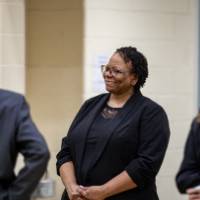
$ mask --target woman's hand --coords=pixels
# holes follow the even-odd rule
[[[200,200],[200,188],[198,189],[191,188],[187,190],[187,193],[189,197],[189,200]]]
[[[78,192],[79,190],[79,192],[82,196],[83,197],[86,199],[91,200],[104,200],[106,197],[106,191],[104,186],[92,186],[88,187],[80,186]]]
[[[79,185],[75,184],[71,185],[67,188],[66,189],[70,200],[85,200],[85,198],[80,194],[79,189],[80,191]]]
[[[68,161],[70,162],[67,162],[62,165],[61,166],[59,170],[62,181],[65,187],[70,200],[85,200],[85,198],[81,196],[81,194],[79,192],[79,186],[76,182],[75,171],[74,169],[74,165],[72,161]]]
[[[95,186],[91,186],[87,187],[81,186],[79,188],[79,193],[88,200],[103,200],[109,197],[125,191],[132,189],[137,187],[136,183],[134,182],[125,170],[118,175],[113,178],[104,184],[103,185]]]

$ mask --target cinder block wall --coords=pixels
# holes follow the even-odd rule
[[[0,3],[0,88],[8,89],[22,93],[26,92],[25,91],[25,47],[24,49],[25,41],[25,9],[24,0],[1,0]]]
[[[142,91],[144,95],[148,96],[162,105],[165,109],[169,118],[171,130],[171,138],[168,151],[161,170],[159,174],[157,182],[160,199],[165,200],[173,199],[174,200],[187,198],[179,194],[175,186],[174,179],[182,158],[183,148],[191,121],[197,110],[197,45],[198,29],[197,18],[198,0],[100,0],[86,0],[85,3],[84,62],[84,99],[99,93],[97,89],[102,85],[94,80],[97,64],[101,62],[101,58],[109,57],[117,47],[130,45],[135,46],[145,54],[149,62],[149,68],[150,74],[145,87]]]

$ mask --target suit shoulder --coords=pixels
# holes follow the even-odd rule
[[[7,90],[0,89],[0,98],[1,104],[6,104],[11,106],[12,105],[16,105],[22,102],[24,98],[24,96],[23,95],[16,92],[11,91]]]
[[[161,112],[161,110],[165,112],[164,108],[158,103],[151,99],[147,97],[144,97],[144,103],[145,107],[151,110],[155,110],[153,109],[160,110]]]

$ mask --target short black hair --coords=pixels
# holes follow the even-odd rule
[[[148,63],[146,58],[142,53],[137,50],[137,48],[129,46],[130,47],[123,47],[116,49],[115,53],[117,53],[124,59],[125,63],[131,62],[132,66],[132,72],[138,77],[138,81],[134,87],[135,90],[139,90],[142,86],[143,87],[146,81],[146,79],[148,76]]]

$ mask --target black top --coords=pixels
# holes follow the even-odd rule
[[[110,200],[158,200],[155,182],[155,178],[160,168],[165,154],[169,139],[169,127],[167,117],[162,107],[148,98],[142,96],[142,95],[139,91],[132,96],[114,118],[111,125],[106,125],[106,131],[102,138],[100,133],[99,138],[95,145],[95,149],[92,153],[92,157],[88,163],[87,169],[82,174],[82,167],[84,163],[84,155],[85,146],[87,146],[87,137],[96,119],[96,123],[98,123],[97,118],[104,107],[109,98],[110,94],[103,94],[90,99],[84,103],[71,125],[67,137],[63,138],[61,150],[57,155],[57,169],[58,175],[60,166],[69,161],[73,161],[77,183],[83,185],[100,185],[105,183],[125,170],[137,185],[138,187],[108,198]],[[69,199],[65,191],[62,200]]]
[[[103,109],[98,115],[94,121],[90,129],[87,137],[86,142],[83,158],[81,169],[81,174],[79,174],[83,177],[86,176],[87,172],[91,162],[94,158],[93,157],[94,153],[96,150],[97,145],[98,141],[105,137],[108,133],[108,131],[107,127],[112,126],[115,122],[115,118],[122,108],[113,108],[109,106],[106,103],[106,105]]]
[[[183,161],[182,162],[179,170],[176,177],[176,183],[178,188],[181,193],[185,193],[188,188],[191,188],[195,186],[200,185],[200,123],[196,121],[196,118],[192,123],[185,146],[184,153]]]

